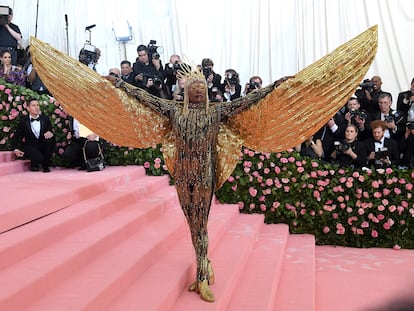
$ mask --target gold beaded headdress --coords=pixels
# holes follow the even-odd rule
[[[188,114],[189,99],[188,94],[188,87],[192,84],[196,82],[200,82],[205,84],[206,94],[206,111],[209,107],[208,96],[208,88],[206,80],[201,70],[196,66],[191,66],[187,63],[180,64],[180,69],[178,70],[176,75],[177,79],[185,79],[186,83],[184,89],[184,101],[183,112],[185,115]]]

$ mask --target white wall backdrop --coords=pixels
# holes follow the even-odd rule
[[[80,49],[88,38],[89,32],[85,31],[86,26],[96,24],[91,33],[91,43],[102,50],[101,61],[110,67],[117,67],[124,58],[134,62],[137,55],[136,48],[139,44],[148,44],[152,38],[164,47],[163,62],[168,62],[169,56],[174,53],[185,55],[197,64],[203,57],[213,58],[215,71],[222,74],[230,67],[239,72],[243,85],[251,75],[260,75],[266,84],[282,76],[295,73],[369,27],[378,24],[379,28],[379,49],[375,60],[367,76],[380,75],[383,80],[383,90],[391,91],[395,99],[399,91],[407,90],[414,75],[414,1],[410,0],[217,0],[202,1],[196,0],[2,0],[2,5],[8,5],[14,9],[14,21],[21,29],[23,35],[22,46],[28,46],[30,36],[35,36],[76,58]],[[133,40],[124,45],[116,41],[113,29],[114,22],[127,22],[132,26]],[[66,26],[65,15],[69,21]]]

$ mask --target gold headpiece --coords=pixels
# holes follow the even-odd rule
[[[183,114],[187,115],[188,113],[189,100],[188,93],[188,87],[195,82],[200,82],[205,84],[206,88],[206,111],[209,107],[208,98],[208,88],[206,80],[202,72],[198,66],[190,66],[187,62],[180,64],[180,69],[178,70],[176,75],[177,79],[185,79],[184,98]]]

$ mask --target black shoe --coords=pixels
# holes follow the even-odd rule
[[[43,170],[44,173],[48,173],[51,172],[50,168],[48,167],[44,167]]]
[[[30,166],[30,171],[36,172],[34,171],[39,171],[39,168],[36,166]]]

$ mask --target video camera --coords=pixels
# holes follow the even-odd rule
[[[85,43],[79,54],[79,61],[85,65],[94,64],[98,61],[98,57],[95,46],[88,43]]]
[[[164,50],[162,46],[156,46],[156,40],[150,40],[150,41],[147,47],[148,58],[151,60],[154,59],[160,59],[160,54],[163,54]]]
[[[8,20],[9,14],[9,10],[10,10],[8,6],[0,6],[0,25],[4,25],[9,23],[9,18]]]
[[[370,81],[370,79],[366,79],[361,83],[359,85],[360,88],[355,91],[355,94],[357,98],[361,99],[366,97],[365,92],[366,89],[369,93],[372,93],[373,91],[373,82]]]

